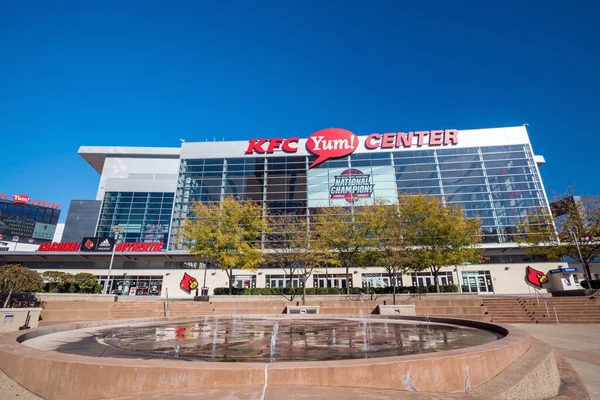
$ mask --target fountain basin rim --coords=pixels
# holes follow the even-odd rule
[[[461,326],[487,330],[505,335],[495,341],[459,349],[447,350],[425,353],[363,359],[326,360],[320,361],[281,361],[276,363],[256,362],[223,362],[215,363],[159,358],[153,359],[105,357],[100,359],[96,357],[81,355],[62,353],[50,350],[43,350],[25,346],[22,342],[32,338],[54,333],[90,328],[100,328],[121,327],[128,325],[140,327],[147,326],[154,326],[158,323],[175,323],[198,322],[200,318],[170,318],[160,317],[137,319],[90,321],[71,323],[38,328],[24,334],[20,332],[5,335],[0,338],[0,350],[7,349],[6,345],[12,335],[13,346],[7,346],[17,351],[27,349],[35,351],[35,357],[50,360],[62,360],[66,357],[72,358],[72,362],[108,365],[125,365],[138,367],[164,365],[187,368],[216,369],[238,369],[251,368],[264,369],[265,365],[269,365],[268,369],[287,368],[293,365],[300,367],[323,367],[332,366],[385,364],[408,361],[419,361],[452,357],[475,353],[486,352],[512,345],[519,342],[530,338],[526,331],[518,327],[472,320],[429,317],[429,321],[436,325]],[[336,316],[332,315],[310,316],[262,315],[244,315],[245,319],[257,318],[273,320],[290,319],[290,320],[305,319],[309,320],[322,319],[326,320],[341,319],[361,321],[365,318],[350,316]],[[378,323],[391,322],[427,322],[426,317],[414,316],[404,316],[388,318],[367,318],[370,321]],[[223,318],[231,318],[231,316],[216,316]],[[143,365],[138,364],[143,360]]]

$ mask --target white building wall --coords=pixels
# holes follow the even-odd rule
[[[485,293],[491,295],[510,295],[514,294],[527,295],[533,292],[524,281],[525,269],[528,265],[543,272],[547,272],[560,266],[567,266],[567,263],[549,262],[548,263],[522,264],[488,264],[461,266],[457,268],[443,268],[442,271],[452,272],[454,283],[459,285],[463,283],[462,271],[490,271],[494,289],[494,293]],[[180,299],[192,299],[195,294],[195,290],[189,294],[179,288],[184,272],[195,278],[198,282],[200,290],[204,283],[204,269],[118,269],[111,272],[112,276],[163,276],[163,289],[160,297],[165,297],[165,288],[168,289],[169,298]],[[256,288],[265,288],[267,275],[285,275],[286,271],[276,268],[270,269],[260,269],[254,272],[234,269],[234,275],[256,275]],[[227,287],[228,283],[226,272],[218,269],[207,269],[206,284],[209,288],[209,294],[213,294],[214,287]],[[366,269],[358,268],[350,268],[354,287],[362,287],[362,273],[385,273],[384,268],[370,267]],[[107,275],[109,269],[99,269],[54,269],[73,274],[84,272],[91,273],[98,276]],[[328,268],[327,274],[345,274],[345,268]],[[409,274],[404,274],[403,279],[404,286],[412,286],[412,279]],[[600,275],[600,263],[592,265],[592,271]],[[313,270],[313,274],[326,274],[325,268]],[[307,288],[313,287],[313,275],[307,280]],[[568,267],[580,267],[576,264],[569,264]],[[41,274],[49,269],[38,269]],[[544,288],[541,293],[547,293]]]
[[[65,223],[58,223],[56,226],[56,227],[52,241],[57,243],[62,241],[62,238],[65,226]]]
[[[96,197],[97,200],[103,200],[106,191],[133,191],[156,192],[175,192],[180,162],[178,158],[129,158],[107,157],[105,161]]]

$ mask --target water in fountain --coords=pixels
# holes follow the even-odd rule
[[[429,315],[426,315],[425,321],[426,319],[427,332],[429,335],[430,331],[430,319]]]
[[[429,321],[429,335],[425,319],[415,326],[414,322],[363,318],[313,319],[273,319],[250,317],[243,318],[243,324],[239,318],[222,317],[213,319],[208,318],[206,332],[201,334],[199,340],[193,333],[194,321],[173,323],[149,327],[119,328],[110,328],[100,334],[103,342],[117,350],[140,352],[143,357],[161,356],[171,358],[177,353],[176,346],[180,346],[177,359],[200,359],[204,361],[249,361],[276,362],[294,360],[322,360],[383,357],[455,349],[484,343],[498,339],[494,333],[470,328],[446,326]],[[237,332],[233,337],[233,324]],[[204,317],[198,323],[202,326]]]
[[[276,353],[276,347],[278,338],[279,326],[279,320],[278,320],[274,323],[273,327],[273,330],[271,338],[270,351],[270,356],[273,357]]]
[[[387,336],[389,335],[389,331],[387,322],[385,324],[384,322],[384,326],[386,335]]]
[[[181,346],[177,345],[175,347],[175,357],[179,357],[180,351],[180,347]]]
[[[203,327],[202,331],[205,332],[207,327],[208,320],[208,316],[205,316],[204,321]]]
[[[218,321],[219,320],[215,319],[215,324],[213,332],[213,344],[211,356],[214,359],[216,356],[217,341],[218,327]]]
[[[363,352],[368,352],[368,340],[367,325],[366,321],[363,320],[361,323],[362,324],[363,334]]]

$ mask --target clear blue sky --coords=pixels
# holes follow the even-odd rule
[[[598,1],[445,2],[297,0],[283,1],[79,1],[57,1],[4,1],[0,6],[0,193],[23,193],[37,199],[62,203],[64,221],[70,199],[94,199],[100,176],[77,155],[79,145],[179,146],[179,137],[193,142],[215,137],[230,140],[262,136],[307,136],[317,130],[335,125],[360,133],[452,128],[465,129],[528,124],[535,153],[545,156],[547,164],[540,168],[549,196],[575,185],[577,193],[600,194],[598,145],[600,38]]]

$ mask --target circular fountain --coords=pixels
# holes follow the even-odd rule
[[[38,329],[25,334],[17,333],[0,337],[0,368],[24,386],[46,398],[103,398],[131,396],[165,392],[188,392],[224,388],[245,388],[297,386],[348,387],[371,389],[447,392],[467,391],[480,385],[500,373],[529,349],[530,339],[523,330],[485,322],[416,317],[390,318],[363,318],[320,316],[208,316],[202,319],[172,320],[161,318],[139,320],[83,322]],[[32,376],[55,376],[59,384],[49,384],[48,379],[36,380]]]
[[[318,361],[377,358],[434,352],[464,348],[495,341],[504,335],[492,331],[447,324],[418,323],[400,320],[341,318],[300,319],[262,318],[244,318],[236,316],[229,318],[208,317],[203,320],[183,323],[154,324],[103,329],[89,329],[81,333],[77,340],[62,345],[55,350],[64,353],[84,355],[97,354],[100,348],[103,357],[136,358],[177,358],[196,361],[219,362],[251,362]],[[25,341],[26,345],[36,347],[38,340]],[[47,337],[39,340],[47,341]]]

